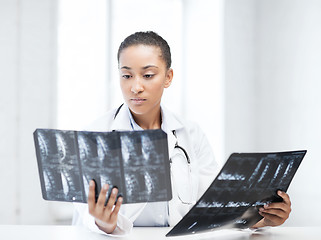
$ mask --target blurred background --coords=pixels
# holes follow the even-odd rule
[[[33,131],[38,128],[80,129],[106,111],[119,106],[123,102],[119,88],[116,52],[120,43],[126,36],[137,31],[154,30],[166,39],[171,47],[173,61],[174,79],[172,86],[165,91],[164,104],[174,112],[200,124],[210,141],[217,160],[222,164],[232,152],[301,150],[308,149],[307,154],[288,191],[292,200],[292,213],[285,226],[321,226],[321,211],[316,204],[321,197],[321,159],[320,154],[321,146],[321,1],[315,0],[98,0],[0,0],[0,224],[71,224],[73,206],[69,203],[48,202],[42,200],[33,140]]]

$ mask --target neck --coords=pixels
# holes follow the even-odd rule
[[[151,111],[147,113],[143,114],[138,114],[134,113],[131,111],[133,118],[138,125],[145,130],[150,129],[160,129],[161,127],[161,111],[159,106],[158,108],[154,109]]]

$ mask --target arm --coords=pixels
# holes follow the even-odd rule
[[[291,211],[291,202],[288,194],[284,192],[280,191],[278,191],[278,195],[283,198],[283,202],[277,202],[266,205],[262,208],[259,209],[259,214],[264,217],[259,222],[252,226],[252,228],[257,228],[269,226],[278,226],[284,223],[288,218]]]
[[[215,161],[208,142],[205,136],[199,128],[198,130],[198,138],[194,138],[198,140],[195,144],[196,148],[195,149],[197,155],[197,159],[202,161],[199,161],[200,180],[199,193],[200,197],[208,187],[208,186],[213,180],[217,174],[220,168]],[[258,228],[268,226],[278,226],[284,223],[288,218],[291,211],[291,202],[288,194],[284,192],[278,191],[278,195],[283,198],[283,202],[277,202],[266,205],[260,209],[259,214],[264,218],[251,227],[253,228]]]

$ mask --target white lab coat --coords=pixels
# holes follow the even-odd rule
[[[182,188],[187,189],[186,186],[192,185],[182,194],[189,194],[186,199],[191,199],[194,204],[197,201],[209,186],[219,172],[220,168],[215,160],[210,146],[206,137],[197,124],[181,119],[162,106],[162,130],[167,133],[168,143],[169,157],[173,157],[174,147],[176,142],[186,150],[190,159],[190,175],[183,176],[181,172],[174,172],[173,168],[171,169],[172,185],[172,192],[173,198],[168,203],[169,214],[168,222],[170,226],[174,226],[189,210],[193,205],[184,204],[178,197],[176,188]],[[127,105],[125,104],[120,109],[115,119],[116,108],[98,119],[85,130],[92,131],[106,131],[119,130],[128,131],[133,130],[130,120],[130,113]],[[117,227],[112,235],[121,235],[128,234],[131,230],[135,220],[143,211],[147,203],[140,203],[136,204],[126,204],[122,205],[118,219]],[[87,204],[75,203],[75,210],[73,220],[73,224],[78,225],[84,225],[94,231],[102,233],[96,225],[93,217],[89,214]],[[152,225],[153,223],[153,216],[144,215],[143,218]],[[171,130],[176,130],[176,139]],[[187,162],[181,164],[186,164],[182,168],[187,166]],[[175,162],[175,157],[171,160]]]

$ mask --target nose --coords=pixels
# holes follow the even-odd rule
[[[133,82],[131,89],[131,91],[135,94],[136,94],[140,93],[144,91],[144,89],[142,81],[139,77],[136,77]]]

